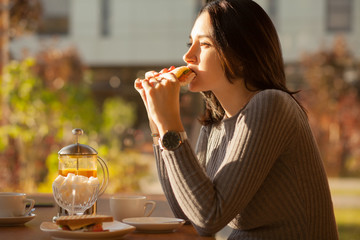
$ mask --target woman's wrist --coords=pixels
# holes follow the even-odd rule
[[[151,136],[153,140],[153,145],[159,145],[158,141],[159,141],[160,134],[155,132],[151,133]]]
[[[149,124],[151,132],[151,136],[153,140],[153,145],[158,145],[158,140],[160,136],[158,129],[156,125],[152,119],[150,117],[149,120]]]
[[[159,138],[163,138],[162,137],[166,132],[171,131],[179,132],[183,132],[185,131],[183,127],[182,126],[178,127],[180,126],[171,126],[173,127],[159,128]]]

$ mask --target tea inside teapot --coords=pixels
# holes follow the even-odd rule
[[[72,174],[85,176],[89,178],[92,177],[97,177],[97,170],[91,169],[59,169],[59,175],[61,175],[65,177],[70,173]]]
[[[88,177],[97,177],[97,155],[95,154],[87,154],[69,153],[65,154],[61,153],[59,157],[59,174],[65,177],[69,174],[67,173],[72,173],[76,175],[82,175]],[[83,148],[90,149],[90,146],[86,146],[78,144]],[[71,145],[70,144],[70,148],[73,147],[77,148],[77,146]]]

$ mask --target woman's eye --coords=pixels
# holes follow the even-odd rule
[[[204,46],[207,47],[211,46],[211,44],[207,42],[200,42],[200,46]]]
[[[207,42],[200,42],[199,44],[200,46],[209,47],[211,46],[211,44]],[[194,43],[191,42],[187,43],[187,47],[190,48],[193,44]]]

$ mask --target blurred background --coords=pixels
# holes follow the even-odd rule
[[[183,65],[182,56],[187,50],[186,43],[198,11],[206,1],[201,0],[0,0],[0,173],[0,191],[22,191],[30,193],[52,193],[51,185],[58,173],[58,152],[61,148],[75,142],[71,130],[75,128],[82,128],[85,134],[79,138],[81,143],[93,146],[109,164],[110,180],[106,193],[111,194],[122,192],[162,193],[157,177],[146,113],[140,98],[133,86],[134,80],[150,70],[159,70],[165,67]],[[319,146],[330,182],[341,239],[359,239],[360,231],[360,47],[360,0],[254,0],[262,6],[272,19],[278,31],[282,46],[289,89],[301,91],[297,96],[307,109],[310,122]],[[199,128],[196,118],[203,108],[201,97],[183,88],[181,94],[181,110],[183,121],[191,142],[195,144]]]

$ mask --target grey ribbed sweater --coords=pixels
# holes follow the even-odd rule
[[[332,240],[338,238],[332,203],[327,178],[320,155],[305,114],[289,94],[276,90],[265,90],[255,95],[251,100],[237,115],[222,121],[219,125],[202,127],[195,152],[187,141],[174,151],[160,151],[158,146],[154,147],[159,176],[165,194],[174,213],[178,217],[189,219],[201,235],[212,235],[228,224],[234,229],[228,239],[265,240]]]

